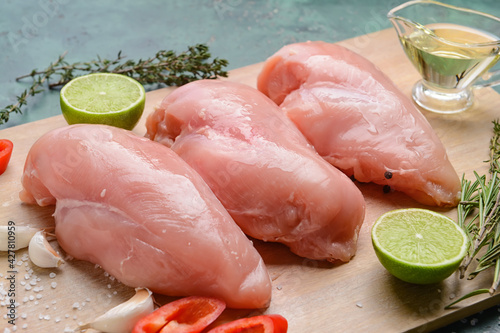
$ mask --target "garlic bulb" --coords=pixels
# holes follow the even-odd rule
[[[61,257],[52,247],[48,241],[46,237],[46,233],[43,231],[38,231],[31,239],[29,243],[28,253],[31,261],[36,265],[43,268],[58,267],[65,262]]]
[[[9,225],[4,225],[0,226],[0,251],[15,251],[24,248],[28,246],[31,239],[35,233],[42,230],[38,228],[34,228],[27,226],[17,226],[9,221]]]
[[[125,302],[109,310],[104,314],[95,319],[93,322],[78,327],[79,331],[91,328],[102,332],[111,333],[130,333],[137,321],[150,313],[154,311],[154,302],[152,293],[149,289],[143,288],[136,288],[136,294],[131,298]]]

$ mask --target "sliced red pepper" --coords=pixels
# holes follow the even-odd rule
[[[167,333],[171,332],[180,333],[196,333],[200,332],[214,321],[222,313],[226,306],[225,302],[221,300],[213,298],[196,296],[190,296],[166,304],[154,311],[137,322],[133,329],[132,333]]]
[[[12,153],[13,147],[13,143],[9,140],[5,139],[1,139],[0,142],[0,175],[4,173],[10,160]]]
[[[286,333],[288,328],[288,322],[283,316],[279,315],[262,315],[254,317],[243,318],[218,326],[207,332],[209,333]]]

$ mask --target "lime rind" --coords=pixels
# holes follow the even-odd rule
[[[412,283],[423,284],[435,283],[443,280],[451,275],[458,267],[467,253],[468,247],[468,238],[464,231],[451,219],[441,214],[428,210],[415,208],[413,209],[401,209],[388,212],[379,217],[372,228],[372,241],[375,252],[380,262],[391,274],[404,281]],[[444,229],[448,232],[456,235],[448,238],[456,238],[459,242],[452,242],[455,249],[451,252],[455,254],[446,259],[441,259],[434,263],[425,263],[406,260],[386,249],[387,241],[381,241],[378,236],[380,232],[379,228],[384,227],[388,221],[394,217],[398,217],[402,219],[408,218],[407,223],[414,218],[419,216],[427,216],[431,224],[441,223],[439,230]],[[440,241],[446,246],[446,235],[441,235]],[[401,240],[394,239],[395,244],[401,243]],[[395,237],[398,237],[397,232],[395,232]],[[439,235],[438,231],[435,235]]]

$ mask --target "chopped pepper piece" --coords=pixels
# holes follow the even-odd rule
[[[166,304],[154,311],[137,322],[133,329],[132,333],[167,333],[171,332],[180,333],[195,333],[200,332],[214,321],[222,313],[226,306],[224,301],[214,298],[195,296],[190,296]]]
[[[0,142],[0,175],[4,173],[10,160],[12,154],[13,148],[13,143],[9,140],[5,139],[1,139]]]
[[[215,327],[207,333],[286,333],[288,328],[288,324],[286,319],[280,315],[262,315],[258,316],[240,319]]]

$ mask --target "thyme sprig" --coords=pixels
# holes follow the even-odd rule
[[[489,166],[487,174],[481,175],[474,171],[475,181],[470,181],[462,177],[462,189],[461,200],[458,206],[458,223],[469,237],[469,250],[459,269],[461,279],[466,277],[466,272],[473,263],[477,263],[475,267],[467,276],[468,281],[475,278],[480,273],[490,268],[494,267],[494,274],[492,283],[490,287],[476,290],[465,295],[447,306],[447,308],[472,296],[487,293],[491,295],[497,290],[500,284],[500,166],[499,162],[500,154],[500,122],[496,119],[493,123],[493,135],[490,141],[490,147]]]
[[[211,55],[207,46],[203,44],[199,44],[189,47],[187,51],[178,54],[174,51],[160,50],[152,57],[146,59],[132,60],[124,60],[121,50],[115,58],[110,60],[97,56],[97,59],[85,62],[68,63],[65,59],[66,53],[61,54],[58,59],[43,70],[33,70],[28,74],[17,77],[17,81],[28,78],[32,78],[32,85],[17,97],[17,102],[7,106],[0,110],[0,124],[6,123],[13,113],[22,113],[22,108],[27,105],[28,98],[49,89],[61,87],[75,77],[91,73],[104,72],[122,74],[134,78],[144,85],[156,84],[168,86],[180,86],[199,79],[214,79],[218,77],[227,77],[227,73],[224,69],[228,64],[228,60],[216,58],[209,62]]]

